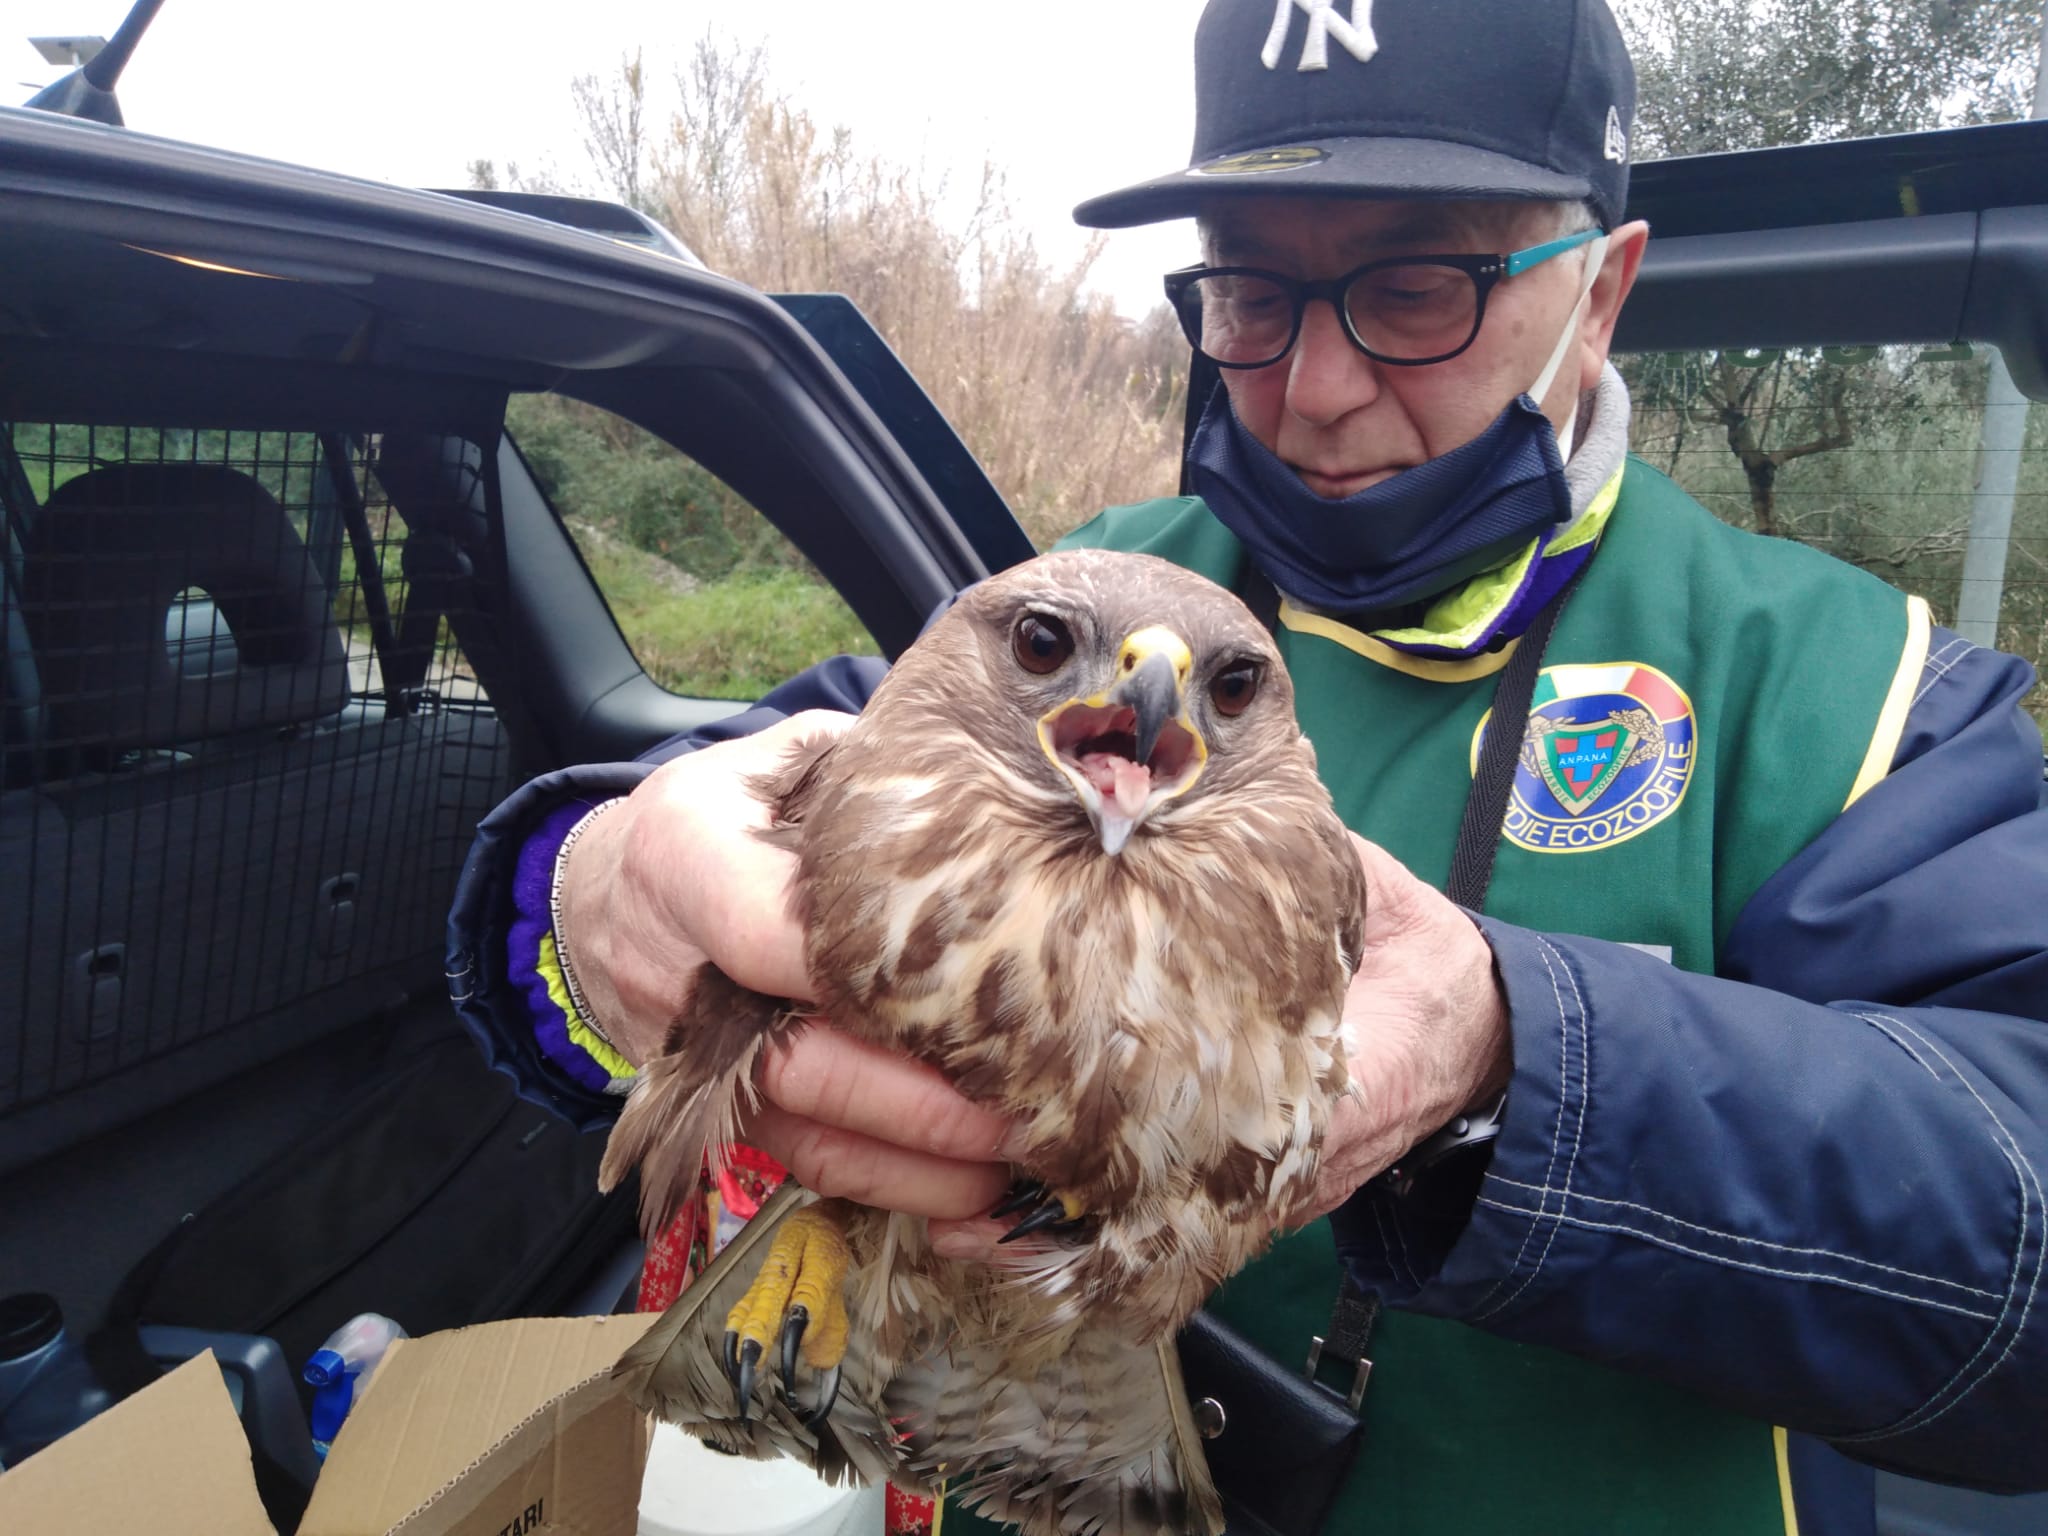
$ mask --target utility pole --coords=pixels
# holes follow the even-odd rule
[[[2015,386],[2001,354],[1994,349],[1991,359],[1957,617],[1957,631],[1971,642],[1990,648],[1996,644],[2016,492],[2029,415],[2029,401]],[[2048,6],[2044,6],[2043,27],[2032,114],[2036,118],[2048,117]]]

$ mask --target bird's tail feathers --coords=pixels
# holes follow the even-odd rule
[[[612,1370],[612,1378],[624,1381],[637,1406],[659,1411],[659,1386],[654,1373],[681,1334],[717,1292],[726,1277],[748,1265],[758,1247],[770,1240],[782,1217],[817,1199],[814,1194],[791,1180],[780,1186],[651,1328],[626,1350]]]
[[[1188,1405],[1173,1343],[1143,1344],[1120,1330],[1084,1325],[1066,1351],[1038,1357],[1027,1372],[1011,1350],[991,1347],[984,1358],[961,1359],[958,1349],[929,1363],[910,1363],[888,1387],[889,1418],[904,1437],[911,1471],[935,1481],[944,1478],[950,1495],[989,1519],[1019,1526],[1025,1536],[1221,1536],[1221,1509]]]
[[[775,1365],[765,1362],[745,1420],[738,1417],[733,1385],[722,1364],[722,1338],[730,1310],[761,1269],[775,1235],[789,1217],[819,1198],[792,1180],[786,1182],[734,1236],[661,1318],[624,1353],[613,1371],[636,1406],[725,1451],[753,1459],[795,1458],[833,1484],[884,1482],[900,1471],[891,1434],[869,1406],[879,1395],[876,1365],[863,1334],[855,1333],[844,1365],[845,1382],[831,1415],[815,1427],[800,1418],[778,1390]]]

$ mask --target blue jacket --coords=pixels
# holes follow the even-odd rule
[[[2005,1491],[2048,1486],[2048,911],[2048,795],[2040,734],[2018,704],[2034,680],[2025,663],[1937,629],[1893,770],[1755,895],[1725,947],[1724,976],[1691,975],[1627,947],[1482,921],[1511,1005],[1515,1065],[1506,1123],[1474,1205],[1464,1211],[1414,1210],[1369,1187],[1332,1216],[1340,1251],[1362,1283],[1399,1304],[1674,1381],[1764,1420],[1815,1433],[1863,1463]],[[665,759],[812,707],[858,710],[883,672],[880,661],[837,657],[775,690],[750,710],[657,748],[638,763],[568,768],[530,782],[483,823],[451,918],[449,969],[457,1001],[488,1055],[531,1097],[589,1125],[610,1117],[617,1104],[570,1085],[537,1057],[526,1017],[502,980],[510,862],[529,827],[566,795],[623,793]],[[1869,1530],[1869,1480],[1807,1508],[1844,1465],[1811,1445],[1794,1455],[1804,1530]]]

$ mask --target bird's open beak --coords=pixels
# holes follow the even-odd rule
[[[1068,700],[1039,720],[1039,734],[1044,751],[1072,782],[1095,824],[1105,853],[1119,854],[1135,829],[1159,804],[1185,793],[1206,762],[1206,747],[1186,713],[1186,691],[1193,660],[1189,646],[1164,625],[1133,632],[1120,646],[1113,679],[1106,689],[1089,697]]]

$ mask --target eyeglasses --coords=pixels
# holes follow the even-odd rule
[[[1505,255],[1438,255],[1397,257],[1371,262],[1334,279],[1311,281],[1253,267],[1192,267],[1165,275],[1165,292],[1191,345],[1222,368],[1257,369],[1280,361],[1296,344],[1307,303],[1319,298],[1332,303],[1352,344],[1376,361],[1402,367],[1444,362],[1464,352],[1477,337],[1491,290],[1500,282],[1600,237],[1594,228]]]

